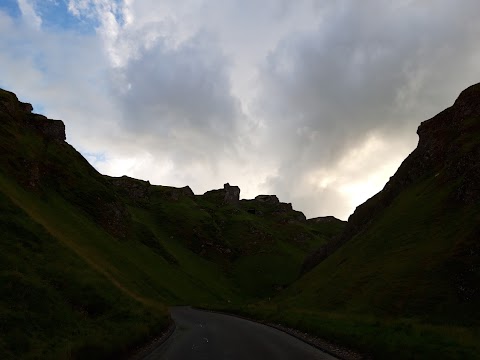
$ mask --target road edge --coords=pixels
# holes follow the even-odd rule
[[[316,336],[314,336],[305,332],[279,324],[268,322],[238,314],[232,313],[226,311],[214,310],[206,308],[191,306],[192,308],[197,310],[221,314],[235,317],[268,326],[283,332],[300,340],[324,352],[341,360],[368,360],[372,359],[368,356],[345,346],[339,345]]]
[[[160,346],[164,344],[170,337],[174,332],[176,328],[175,322],[172,319],[166,331],[155,337],[135,351],[127,358],[130,360],[140,360],[144,358],[150,354]]]

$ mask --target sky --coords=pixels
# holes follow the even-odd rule
[[[480,20],[480,1],[473,0],[151,0],[0,0],[0,87],[15,92],[21,100],[33,104],[34,111],[65,122],[68,142],[81,152],[99,172],[114,176],[126,175],[159,184],[179,187],[189,185],[196,194],[222,187],[225,182],[241,187],[241,198],[252,198],[259,194],[274,194],[310,217],[333,215],[346,220],[355,208],[380,190],[417,143],[416,129],[419,124],[452,104],[462,89],[480,81]]]

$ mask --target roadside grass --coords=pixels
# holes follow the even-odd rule
[[[480,359],[480,327],[457,326],[445,324],[441,325],[426,323],[414,318],[381,318],[371,315],[365,315],[349,313],[325,312],[291,308],[267,304],[259,304],[246,306],[234,312],[242,315],[273,323],[278,323],[319,337],[342,346],[348,347],[374,359]]]

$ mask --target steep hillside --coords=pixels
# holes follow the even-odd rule
[[[278,298],[275,307],[283,313],[271,316],[291,319],[289,323],[329,336],[342,338],[383,358],[479,358],[480,302],[480,83],[464,90],[454,104],[431,119],[424,122],[418,128],[419,142],[417,147],[402,164],[382,191],[357,208],[350,218],[344,232],[309,258],[304,269],[309,271]]]
[[[240,188],[225,184],[223,189],[213,190],[201,195],[194,195],[190,187],[178,188],[152,185],[148,182],[125,177],[118,178],[108,178],[116,192],[127,206],[133,228],[129,236],[150,247],[174,265],[176,261],[175,256],[165,248],[167,242],[157,240],[166,238],[188,249],[195,254],[218,265],[244,296],[258,298],[272,295],[296,279],[300,272],[301,265],[307,254],[343,229],[344,222],[334,218],[330,222],[308,221],[301,212],[293,210],[291,204],[281,203],[275,195],[260,195],[252,200],[240,200]]]
[[[463,92],[451,107],[421,124],[418,129],[419,145],[403,163],[381,192],[357,208],[349,219],[346,231],[336,240],[337,250],[333,248],[333,241],[319,259],[320,263],[296,287],[308,302],[330,308],[347,307],[358,311],[374,306],[375,311],[395,314],[420,316],[437,321],[441,319],[461,323],[467,322],[478,323],[480,318],[476,305],[480,299],[480,180],[480,85],[474,85]],[[313,288],[328,288],[334,285],[338,290],[330,296],[315,297]],[[304,292],[300,290],[304,286],[309,289]]]
[[[243,303],[274,294],[296,278],[307,253],[326,241],[335,233],[330,226],[307,222],[303,214],[292,209],[290,204],[266,201],[262,198],[247,201],[239,199],[240,189],[227,184],[222,189],[195,196],[189,188],[176,188],[152,185],[147,182],[126,177],[114,178],[99,174],[65,139],[65,127],[62,121],[49,119],[33,113],[31,104],[19,102],[13,93],[0,90],[0,289],[0,334],[0,352],[1,358],[51,358],[120,356],[137,343],[165,328],[168,322],[166,305],[179,304],[206,305]]]

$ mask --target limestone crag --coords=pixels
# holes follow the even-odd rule
[[[211,190],[206,192],[203,196],[212,200],[219,203],[226,204],[236,204],[239,202],[240,192],[240,188],[237,186],[232,186],[227,182],[222,189]]]
[[[240,188],[237,186],[232,186],[228,183],[227,183],[225,184],[224,185],[224,192],[225,190],[224,202],[229,203],[236,203],[239,201],[240,193]]]
[[[26,127],[32,128],[39,132],[42,136],[42,137],[48,141],[53,141],[62,142],[66,140],[65,127],[63,121],[49,119],[42,115],[32,113],[34,107],[29,103],[20,102],[15,94],[4,90],[0,88],[0,111],[6,115],[8,115],[9,120]]]
[[[47,140],[62,142],[66,140],[65,127],[63,121],[50,119],[42,115],[36,114],[30,114],[30,120],[27,124],[35,129]]]
[[[145,181],[132,178],[125,176],[119,177],[107,177],[110,181],[117,189],[120,193],[129,197],[134,203],[144,202],[149,200],[149,191],[150,185],[149,181]]]
[[[280,202],[277,196],[275,195],[259,195],[255,197],[255,200],[261,202],[272,204],[279,204]]]
[[[193,192],[189,186],[185,186],[185,187],[178,188],[174,187],[163,187],[164,189],[163,193],[164,193],[165,198],[169,199],[170,200],[177,201],[182,198],[184,197],[188,197],[192,198],[194,197],[194,193]]]
[[[316,224],[320,224],[337,222],[342,221],[333,216],[323,216],[325,217],[320,217],[312,218],[308,219],[307,222]]]
[[[277,222],[283,224],[288,223],[303,222],[307,221],[305,215],[299,211],[293,210],[291,203],[281,203],[276,195],[259,195],[252,199],[247,199],[241,200],[242,207],[249,213],[254,215],[261,216],[272,217]]]
[[[32,113],[33,109],[33,107],[30,103],[26,103],[22,102],[19,101],[19,106],[21,110],[27,113]]]

